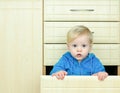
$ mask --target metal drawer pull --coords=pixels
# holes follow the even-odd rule
[[[91,33],[94,34],[94,32]]]
[[[70,9],[70,11],[76,12],[83,11],[94,11],[94,9]]]

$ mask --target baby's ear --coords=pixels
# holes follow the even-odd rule
[[[70,44],[66,43],[67,48],[69,51],[69,45]]]
[[[89,50],[91,53],[92,49],[93,44],[90,44],[90,50]]]

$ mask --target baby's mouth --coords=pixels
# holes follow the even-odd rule
[[[81,54],[77,54],[77,57],[81,57],[83,55]]]

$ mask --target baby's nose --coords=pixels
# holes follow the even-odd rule
[[[79,47],[77,49],[78,52],[82,51],[82,49],[83,48]]]

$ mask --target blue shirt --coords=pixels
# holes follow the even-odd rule
[[[79,62],[73,57],[72,56],[70,53],[71,52],[66,52],[54,66],[50,73],[51,75],[56,72],[63,70],[67,72],[67,75],[90,75],[100,72],[105,72],[105,68],[104,67],[100,61],[93,53],[89,53],[87,57],[80,62]]]

